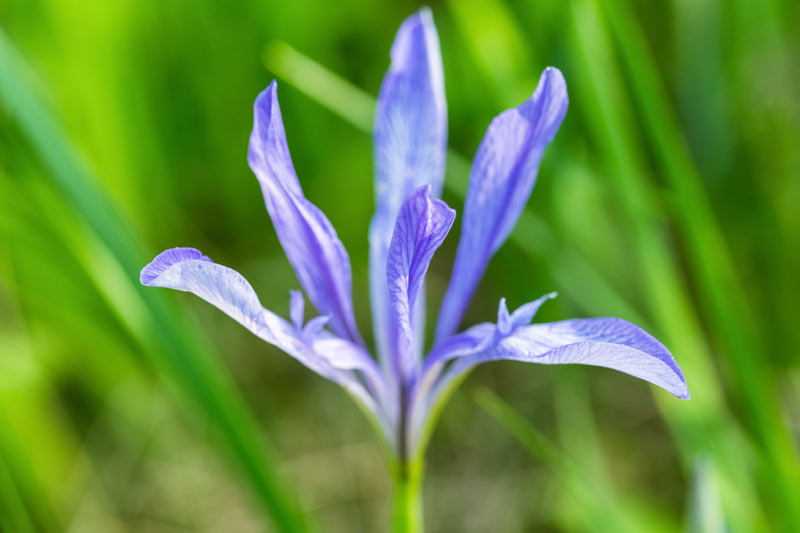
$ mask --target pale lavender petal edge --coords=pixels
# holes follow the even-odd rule
[[[348,341],[338,346],[340,352],[347,346],[351,352],[336,359],[337,354],[318,352],[313,349],[314,339],[304,339],[292,324],[263,307],[251,286],[244,277],[234,270],[213,262],[199,251],[192,248],[173,248],[161,253],[141,270],[140,278],[143,284],[150,287],[163,287],[192,293],[213,305],[238,322],[258,337],[282,350],[315,372],[352,390],[367,403],[373,402],[355,377],[351,370],[365,371],[371,378],[376,376],[374,361],[360,347]]]

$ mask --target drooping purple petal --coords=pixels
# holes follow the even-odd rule
[[[333,336],[329,334],[320,338],[304,339],[293,325],[263,307],[249,283],[236,271],[213,262],[199,251],[191,248],[177,248],[163,251],[141,271],[140,280],[145,286],[164,287],[192,293],[213,305],[241,324],[261,339],[279,348],[319,374],[346,387],[361,397],[367,394],[350,370],[359,370],[374,376],[376,372],[375,362],[359,347],[350,341],[343,341],[336,353],[327,350],[315,351],[316,343]],[[369,403],[367,396],[363,401]]]
[[[391,351],[394,367],[400,376],[406,378],[415,374],[419,359],[417,338],[422,334],[414,325],[415,308],[423,298],[419,292],[432,257],[442,243],[450,229],[455,218],[455,211],[451,209],[442,201],[431,197],[431,185],[424,185],[408,198],[398,214],[387,258],[386,276],[391,307],[392,333]]]
[[[540,161],[544,150],[556,133],[565,115],[568,102],[565,82],[559,70],[551,67],[543,72],[538,85],[531,98],[518,107],[503,112],[492,121],[473,161],[463,215],[461,235],[450,283],[441,307],[436,332],[436,343],[440,342],[457,330],[462,317],[491,257],[509,235],[528,199],[535,182]]]
[[[679,398],[688,399],[690,395],[682,371],[668,350],[655,338],[634,324],[617,318],[595,318],[591,319],[576,319],[544,324],[539,324],[517,327],[510,335],[502,337],[490,347],[458,357],[438,386],[445,387],[448,381],[480,363],[496,360],[513,360],[543,364],[579,364],[611,368],[645,380],[666,390]]]
[[[424,8],[406,19],[398,31],[391,52],[391,66],[382,83],[376,110],[374,144],[376,210],[370,226],[370,284],[374,326],[379,350],[382,358],[387,356],[390,331],[388,294],[386,288],[386,259],[397,214],[407,197],[422,185],[430,184],[434,196],[439,197],[443,181],[447,138],[447,117],[442,68],[438,37],[429,8]]]
[[[254,124],[250,139],[248,161],[261,186],[266,205],[280,242],[304,290],[319,312],[330,317],[332,330],[341,336],[359,344],[364,344],[355,322],[351,294],[351,269],[348,256],[332,225],[321,211],[305,198],[293,167],[286,139],[277,97],[277,86],[275,80],[257,97],[254,108]]]

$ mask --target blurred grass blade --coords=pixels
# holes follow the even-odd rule
[[[717,337],[724,346],[724,353],[730,357],[729,367],[744,401],[749,423],[765,451],[765,456],[774,460],[775,478],[782,478],[780,492],[789,497],[784,503],[792,508],[800,496],[796,489],[800,472],[790,436],[781,419],[775,386],[765,368],[764,359],[754,355],[761,352],[753,327],[755,323],[721,231],[717,224],[697,170],[691,157],[645,38],[629,7],[620,0],[600,2],[604,9],[621,57],[629,75],[634,100],[647,132],[647,138],[653,143],[656,155],[674,192],[671,196],[676,212],[673,218],[689,248],[688,257],[698,283],[706,294],[699,301],[708,304],[707,315],[718,332]],[[793,517],[792,528],[800,529],[800,515]]]
[[[536,85],[538,76],[534,75],[531,68],[535,63],[531,57],[533,50],[527,46],[523,34],[514,22],[514,16],[503,2],[496,0],[450,0],[447,4],[464,37],[477,68],[484,74],[485,81],[494,94],[494,100],[505,108],[512,107],[527,99]]]
[[[359,90],[341,78],[334,75],[320,64],[308,58],[283,41],[276,40],[269,43],[265,48],[263,54],[264,63],[272,70],[327,108],[348,121],[360,130],[372,132],[375,101],[368,93]]]
[[[90,253],[84,259],[112,308],[143,347],[152,364],[181,386],[182,391],[201,408],[217,431],[226,450],[250,485],[265,515],[270,517],[280,531],[297,531],[307,529],[290,490],[278,473],[276,461],[260,436],[256,421],[236,391],[226,370],[209,351],[198,328],[192,327],[171,308],[160,291],[144,290],[138,283],[138,271],[148,261],[132,232],[132,225],[122,218],[85,167],[80,163],[67,138],[39,100],[27,78],[28,69],[4,33],[0,29],[0,103],[16,121],[48,170],[50,178],[87,224]]]
[[[726,533],[728,529],[725,524],[724,515],[721,504],[713,460],[710,456],[697,459],[694,467],[687,520],[686,533]]]
[[[298,51],[286,42],[275,40],[265,46],[262,57],[265,67],[318,103],[366,134],[372,135],[374,110],[376,103],[374,97]],[[466,194],[467,178],[469,174],[469,163],[462,157],[448,149],[446,188],[463,198]]]
[[[643,156],[644,150],[638,141],[642,136],[634,133],[634,112],[630,106],[598,2],[577,1],[573,3],[575,51],[584,72],[589,75],[591,89],[581,93],[588,103],[590,123],[598,141],[604,146],[619,195],[630,219],[642,271],[647,275],[647,295],[658,327],[667,333],[668,344],[675,352],[684,356],[680,361],[696,390],[701,389],[702,395],[693,395],[693,402],[703,401],[702,410],[719,409],[710,403],[721,402],[721,393],[713,375],[707,350],[691,343],[702,338],[699,319],[692,306],[674,260],[652,214],[657,211]],[[780,411],[769,392],[766,379],[760,362],[750,350],[746,365],[752,372],[745,394],[748,419],[766,453],[760,455],[760,467],[769,480],[763,487],[774,494],[765,501],[770,506],[778,505],[786,523],[797,525],[793,483],[796,469],[781,433],[782,424],[777,418]],[[735,487],[749,476],[736,461],[734,452],[728,450],[727,459],[719,462],[722,472],[740,470],[738,482],[725,486]],[[687,219],[677,224],[693,223],[693,213],[680,213]],[[719,444],[729,447],[735,438],[722,439]],[[708,261],[703,255],[692,260]],[[684,190],[683,194],[695,194],[693,190]],[[694,238],[703,239],[698,233]]]
[[[591,477],[598,492],[606,494],[608,499],[614,503],[614,507],[622,510],[626,517],[635,527],[637,531],[660,532],[671,532],[678,529],[679,523],[670,512],[666,512],[651,503],[650,497],[637,491],[626,491],[622,489],[611,470],[611,462],[620,459],[607,457],[594,415],[589,392],[591,388],[588,377],[594,374],[592,369],[578,367],[562,366],[556,374],[555,401],[555,408],[559,440],[562,452],[574,462],[579,463],[586,474]]]
[[[56,531],[58,526],[45,493],[32,472],[31,461],[37,459],[28,455],[10,430],[13,426],[4,412],[0,411],[0,531],[28,532],[43,531]]]
[[[20,495],[10,469],[7,464],[7,460],[0,453],[0,531],[12,531],[22,533],[32,533],[38,530],[34,526],[26,508],[23,499]]]
[[[686,375],[693,394],[691,404],[678,404],[658,396],[660,407],[672,424],[687,465],[692,463],[696,454],[712,453],[718,461],[725,496],[737,513],[734,523],[743,531],[751,530],[761,518],[750,468],[741,457],[751,457],[746,439],[726,410],[724,397],[698,317],[662,229],[650,184],[645,179],[648,175],[638,140],[641,136],[635,129],[633,115],[629,107],[621,78],[597,4],[590,0],[578,0],[570,4],[570,39],[576,65],[585,77],[574,93],[573,101],[584,110],[588,129],[604,154],[612,182],[631,233],[638,270],[642,272],[643,282],[640,289],[655,327],[656,336],[665,337],[665,342],[676,355]]]
[[[621,502],[613,500],[610,493],[597,486],[594,478],[586,472],[545,435],[539,431],[502,399],[485,387],[478,387],[472,392],[476,402],[515,438],[535,459],[539,461],[552,472],[574,500],[580,512],[584,517],[583,525],[588,529],[599,532],[618,531],[642,531],[628,521],[632,515]]]

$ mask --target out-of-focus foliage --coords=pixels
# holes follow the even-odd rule
[[[137,287],[135,273],[152,255],[172,245],[194,246],[245,274],[270,310],[288,314],[288,291],[298,285],[274,235],[245,157],[254,97],[275,76],[279,81],[282,112],[295,165],[307,196],[326,212],[351,255],[358,321],[369,330],[366,229],[373,209],[370,113],[397,26],[418,5],[411,2],[280,2],[3,0],[0,11],[0,531],[257,531],[264,530],[379,531],[388,523],[389,486],[381,447],[355,406],[336,387],[315,377],[198,299]],[[431,5],[442,43],[451,144],[445,200],[460,211],[470,159],[492,117],[529,96],[543,67],[558,65],[567,79],[571,101],[565,124],[546,154],[530,204],[514,234],[492,262],[466,321],[491,320],[501,295],[513,306],[555,289],[561,297],[541,310],[541,319],[614,315],[638,322],[666,343],[685,371],[693,398],[686,403],[613,371],[500,363],[479,368],[469,379],[503,397],[465,387],[451,400],[430,445],[425,490],[426,521],[429,531],[619,530],[654,531],[713,528],[744,532],[800,529],[800,473],[796,453],[800,414],[800,245],[800,101],[797,97],[800,4],[786,0],[562,1],[456,0]],[[437,309],[457,243],[455,230],[433,262],[428,283],[430,315]]]

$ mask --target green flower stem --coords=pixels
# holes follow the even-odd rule
[[[421,459],[413,462],[398,462],[393,465],[392,470],[393,492],[392,502],[391,531],[395,533],[422,533],[424,529],[423,518],[422,495],[423,464]]]

